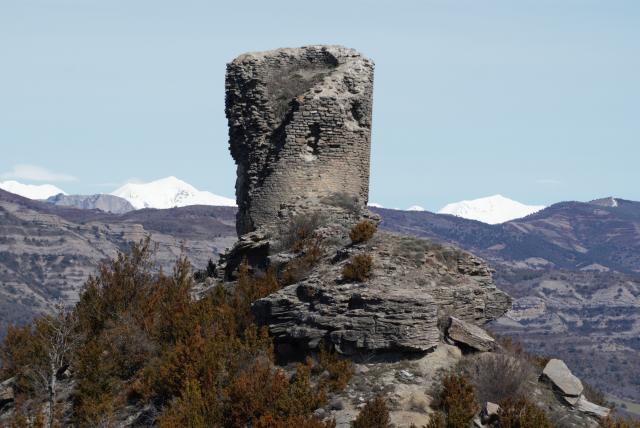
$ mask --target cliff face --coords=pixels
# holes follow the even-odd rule
[[[337,46],[310,46],[294,49],[285,49],[241,55],[226,66],[226,114],[229,124],[230,151],[237,165],[236,197],[238,206],[237,230],[240,236],[275,220],[282,205],[306,198],[344,194],[354,199],[362,207],[366,206],[368,194],[373,77],[373,62],[353,50]]]

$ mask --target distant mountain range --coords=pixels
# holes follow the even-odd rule
[[[235,200],[197,189],[193,186],[175,177],[172,176],[146,183],[128,183],[108,194],[80,195],[69,195],[61,189],[50,184],[36,185],[23,184],[16,181],[10,181],[0,182],[0,189],[34,200],[45,200],[56,205],[68,206],[85,209],[99,209],[106,212],[123,213],[136,209],[151,208],[162,209],[195,205],[228,206],[235,206]]]
[[[110,198],[106,194],[84,195],[69,195],[57,187],[50,185],[26,185],[14,181],[0,182],[1,189],[35,200],[45,200],[58,205],[73,206],[85,209],[99,209],[107,212],[122,213],[132,209],[152,208],[161,209],[194,205],[235,206],[235,200],[197,189],[188,183],[173,176],[145,183],[128,183],[110,193]],[[463,218],[481,221],[490,224],[496,224],[527,216],[544,208],[544,206],[527,205],[499,195],[452,203],[443,207],[438,213],[450,214]],[[406,211],[427,211],[421,205],[412,205]],[[371,203],[372,207],[384,208],[379,204]],[[125,201],[117,201],[114,197],[120,198]],[[128,202],[130,206],[123,202]]]
[[[85,195],[73,195],[57,194],[46,199],[46,202],[51,203],[55,205],[73,207],[83,209],[97,209],[105,212],[117,214],[123,214],[127,212],[135,210],[135,209],[131,203],[125,199],[112,195],[105,194]]]
[[[55,195],[60,194],[67,195],[64,191],[57,187],[49,184],[37,185],[24,184],[13,180],[0,182],[0,189],[31,199],[38,200],[43,200]]]
[[[235,206],[235,200],[217,195],[207,191],[201,191],[189,184],[175,177],[171,176],[169,177],[146,183],[137,184],[129,183],[115,190],[111,194],[122,198],[128,201],[135,209],[148,208],[156,208],[160,209],[196,205],[231,206]]]
[[[437,212],[441,214],[450,214],[467,219],[476,220],[489,224],[497,224],[524,217],[539,211],[545,208],[545,206],[537,205],[526,205],[500,195],[493,196],[472,200],[466,200],[454,203],[448,204]]]

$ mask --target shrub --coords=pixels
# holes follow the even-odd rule
[[[299,252],[302,247],[304,242],[313,238],[316,230],[326,224],[327,220],[325,216],[318,212],[297,215],[291,219],[285,226],[281,227],[280,234],[280,238],[283,249],[292,249],[296,252]]]
[[[318,371],[323,375],[320,380],[321,387],[325,387],[332,392],[336,392],[344,390],[354,373],[353,363],[349,360],[340,358],[335,352],[328,351],[325,346],[322,346],[318,357]]]
[[[426,428],[445,428],[447,427],[446,423],[446,419],[445,415],[441,412],[439,411],[435,411],[435,412],[431,414],[428,424],[427,423]]]
[[[601,420],[600,423],[603,428],[640,428],[640,420],[634,420],[626,419],[620,416],[609,415]]]
[[[526,359],[504,354],[490,353],[483,353],[466,357],[460,366],[475,387],[477,399],[481,402],[489,401],[496,403],[506,398],[518,396],[523,393],[528,381],[535,379],[535,373],[530,363]]]
[[[341,208],[348,212],[352,214],[356,214],[360,212],[361,208],[358,197],[344,192],[337,192],[323,198],[322,202],[326,204]]]
[[[349,234],[351,241],[355,244],[365,242],[370,240],[377,231],[377,227],[375,223],[371,221],[367,220],[362,220],[353,226]]]
[[[283,286],[293,284],[300,281],[305,278],[318,263],[321,259],[324,253],[324,245],[319,237],[314,237],[303,241],[299,241],[294,246],[299,249],[299,256],[287,263],[282,275],[282,282]]]
[[[476,400],[474,388],[470,381],[463,374],[448,374],[443,380],[442,385],[442,389],[439,396],[439,406],[446,416],[446,428],[468,428],[474,416],[479,411],[479,406]]]
[[[368,279],[371,274],[373,263],[372,257],[367,254],[359,254],[353,256],[347,264],[343,267],[342,274],[343,278],[348,281],[353,281],[362,282]]]
[[[499,402],[500,408],[498,412],[498,428],[528,428],[532,427],[541,428],[552,428],[553,426],[544,412],[539,408],[525,398],[522,397],[518,398],[509,398]]]
[[[614,405],[608,402],[603,392],[594,387],[590,384],[582,381],[584,388],[583,393],[586,399],[591,402],[599,405],[605,407],[611,407]]]
[[[114,424],[114,416],[128,403],[138,400],[154,403],[160,411],[158,422],[161,426],[207,427],[211,426],[269,428],[331,428],[334,422],[321,422],[313,417],[313,411],[324,402],[327,388],[340,388],[348,371],[348,362],[323,356],[325,378],[311,380],[311,367],[301,364],[291,379],[272,365],[273,346],[267,330],[256,327],[250,309],[252,302],[273,292],[280,287],[274,271],[252,274],[246,262],[241,265],[238,280],[233,288],[218,286],[200,300],[193,300],[190,293],[193,283],[190,264],[183,257],[178,260],[171,275],[155,271],[151,258],[152,252],[147,239],[99,269],[98,275],[89,279],[73,312],[80,343],[71,360],[75,380],[73,393],[72,424],[78,426],[110,426]],[[8,377],[47,362],[47,353],[40,341],[40,329],[49,324],[37,322],[32,326],[10,328],[0,350],[1,374]],[[20,405],[15,418],[33,421],[42,413],[40,409]],[[15,402],[32,402],[34,397],[30,384],[26,382]]]
[[[378,395],[368,402],[366,404],[362,409],[355,420],[352,424],[352,428],[390,428],[391,426],[389,412],[385,399],[382,396]]]

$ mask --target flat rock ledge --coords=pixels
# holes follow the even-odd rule
[[[437,327],[437,305],[430,295],[404,293],[400,290],[367,290],[356,284],[339,285],[332,288],[307,283],[292,285],[269,297],[254,303],[254,311],[259,323],[270,325],[270,332],[277,342],[303,348],[316,348],[320,342],[327,341],[334,345],[335,349],[343,354],[350,355],[360,352],[395,351],[423,352],[435,348],[439,342],[439,331]]]

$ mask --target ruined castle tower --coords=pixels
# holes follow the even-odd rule
[[[239,210],[237,217],[237,233],[241,235],[275,221],[282,206],[309,198],[319,199],[336,195],[346,195],[365,208],[368,198],[373,78],[374,63],[354,50],[338,46],[309,46],[299,48],[275,50],[241,55],[227,65],[226,80],[226,114],[229,125],[230,151],[237,165],[236,197]]]

